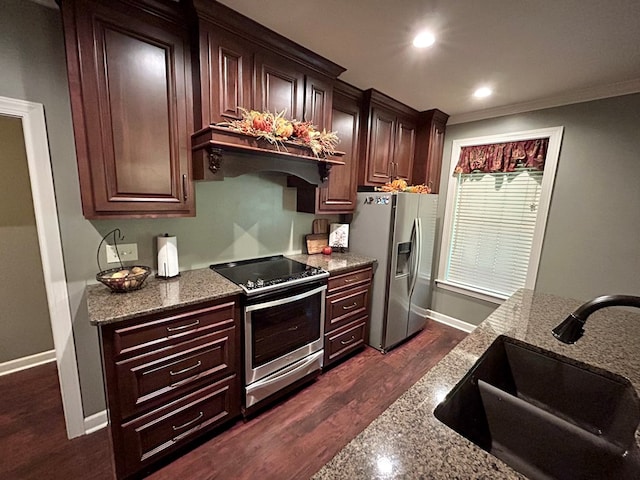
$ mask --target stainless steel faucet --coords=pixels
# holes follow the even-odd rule
[[[613,306],[630,306],[640,308],[640,297],[636,296],[622,295],[605,295],[593,299],[580,306],[561,323],[552,330],[553,335],[562,342],[569,344],[573,344],[583,336],[584,332],[584,325],[589,315],[602,308]]]

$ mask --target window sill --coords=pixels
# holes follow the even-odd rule
[[[435,280],[437,287],[460,294],[468,296],[488,302],[500,305],[509,297],[492,292],[489,292],[481,289],[470,287],[470,286],[453,283],[445,280],[437,279]]]

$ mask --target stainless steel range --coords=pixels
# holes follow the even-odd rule
[[[325,305],[328,272],[281,256],[269,257],[212,265],[212,269],[240,286],[245,292],[243,303],[245,412],[249,411],[260,402],[288,387],[311,378],[320,371],[323,364],[323,348]]]

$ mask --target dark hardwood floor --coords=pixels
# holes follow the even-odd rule
[[[0,377],[0,479],[107,479],[112,477],[107,429],[103,429],[93,434],[68,440],[66,434],[56,364],[52,362],[47,364]]]
[[[312,475],[465,337],[465,333],[434,322],[428,322],[426,329],[401,346],[384,355],[369,347],[362,352],[331,369],[307,387],[246,422],[238,421],[228,429],[206,439],[186,453],[148,475],[151,480],[199,479],[306,479]],[[107,429],[70,441],[66,438],[55,368],[53,363],[0,378],[0,479],[112,479]]]

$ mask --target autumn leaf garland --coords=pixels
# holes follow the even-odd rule
[[[279,149],[282,148],[286,149],[284,142],[288,142],[309,148],[316,157],[322,158],[334,154],[336,145],[340,142],[336,132],[318,131],[316,127],[309,122],[303,122],[284,118],[285,111],[274,114],[268,111],[262,112],[240,108],[242,115],[242,119],[219,123],[218,126],[224,126],[241,133],[263,139],[274,145]]]

